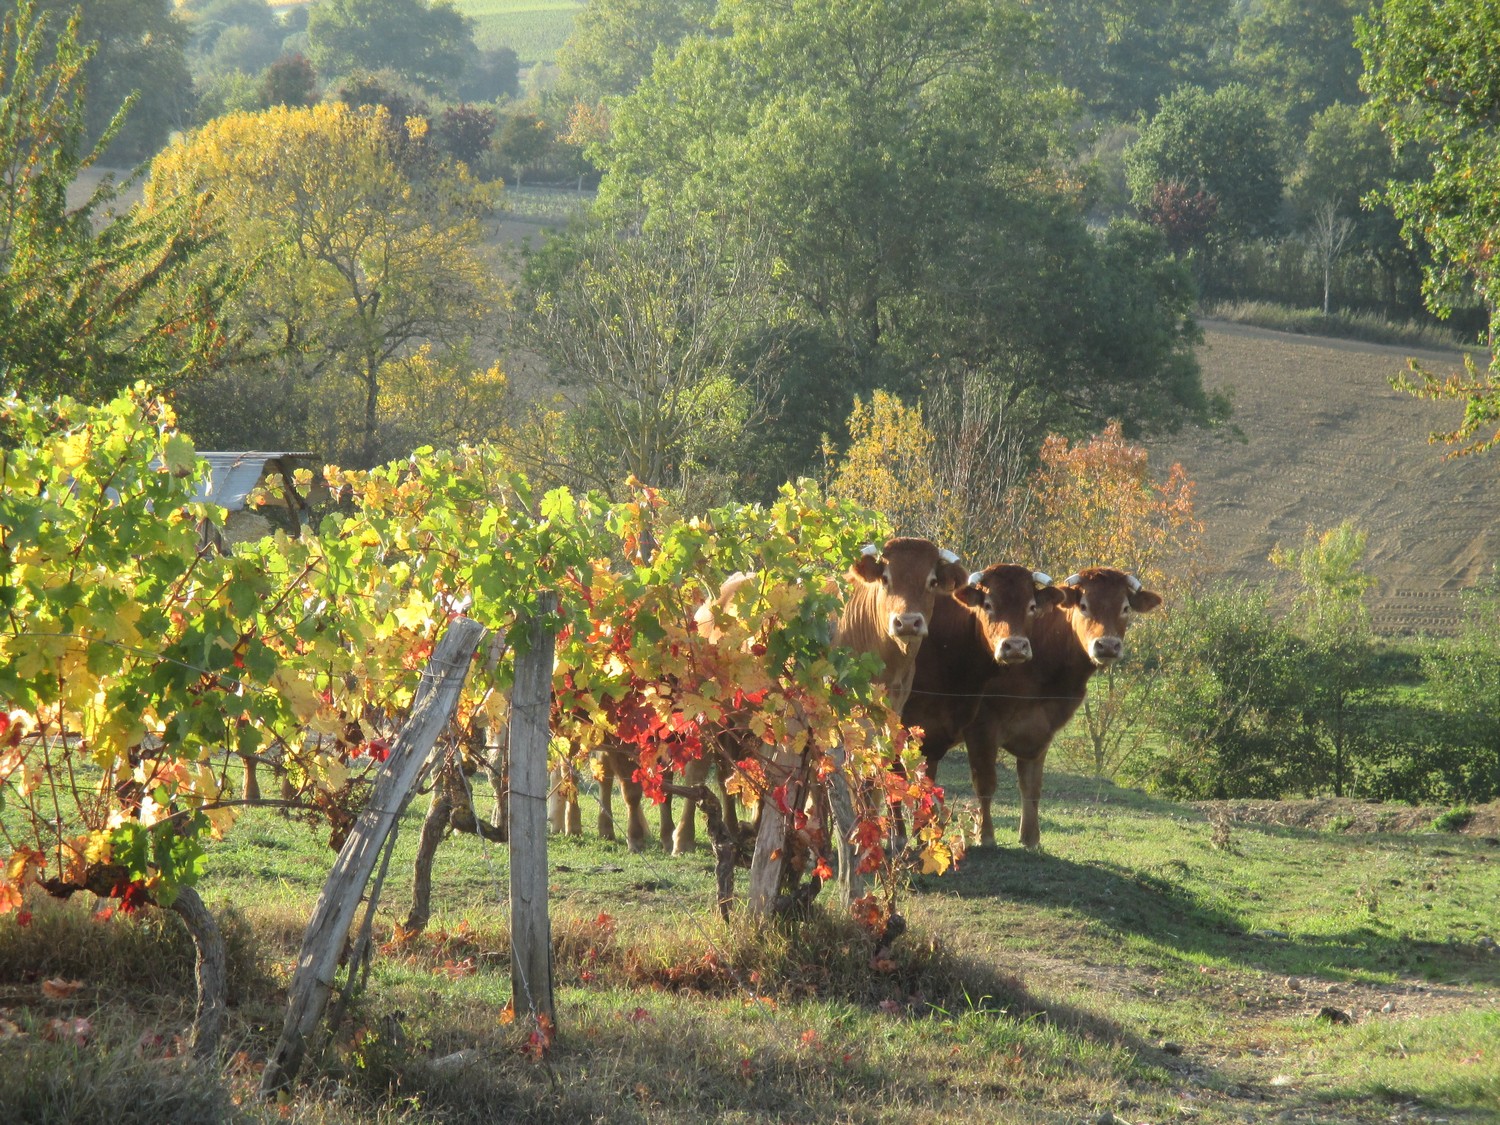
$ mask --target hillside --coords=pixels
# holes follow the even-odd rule
[[[1180,460],[1198,485],[1197,510],[1205,522],[1211,569],[1230,578],[1260,583],[1274,577],[1267,556],[1277,544],[1297,545],[1309,525],[1322,530],[1352,518],[1369,536],[1367,567],[1378,581],[1370,599],[1375,627],[1382,632],[1453,632],[1460,617],[1459,593],[1488,573],[1500,554],[1500,493],[1494,483],[1500,463],[1494,456],[1444,460],[1445,448],[1428,444],[1428,432],[1457,425],[1459,406],[1423,402],[1391,390],[1388,380],[1414,354],[1438,374],[1461,370],[1461,356],[1451,352],[1418,352],[1352,341],[1301,336],[1221,322],[1207,322],[1200,355],[1206,386],[1231,394],[1235,435],[1189,431],[1152,444],[1152,460],[1160,466]]]

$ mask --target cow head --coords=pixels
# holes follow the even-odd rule
[[[877,621],[886,636],[903,646],[926,636],[935,600],[938,595],[951,593],[966,582],[967,574],[954,554],[939,549],[927,539],[895,538],[886,543],[883,549],[867,545],[849,572],[852,581],[875,587]]]
[[[994,564],[985,570],[970,575],[967,585],[955,592],[954,598],[974,611],[997,664],[1025,663],[1033,657],[1029,631],[1038,616],[1061,604],[1065,596],[1046,574],[1013,564]]]
[[[1091,661],[1098,667],[1107,667],[1124,653],[1123,637],[1134,615],[1151,611],[1164,604],[1161,595],[1143,588],[1140,580],[1133,575],[1114,568],[1092,567],[1070,576],[1061,583],[1064,596],[1063,609],[1068,614],[1075,636]]]

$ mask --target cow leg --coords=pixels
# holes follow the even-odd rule
[[[1018,784],[1021,800],[1020,831],[1020,843],[1029,850],[1039,848],[1039,805],[1042,787],[1043,768],[1046,755],[1045,749],[1033,757],[1018,757],[1016,761]]]
[[[684,797],[682,810],[678,818],[672,838],[671,850],[673,855],[687,855],[696,850],[695,825],[697,810],[697,801]],[[681,784],[690,787],[706,784],[710,771],[711,761],[707,756],[688,762],[683,772]]]
[[[673,807],[671,795],[667,795],[658,807],[659,824],[658,829],[659,841],[664,852],[670,853],[673,847],[674,827]]]
[[[992,805],[997,783],[997,748],[992,745],[969,745],[969,762],[972,782],[980,812],[980,846],[994,847],[996,843],[992,814]]]
[[[638,853],[643,850],[647,832],[645,820],[642,810],[643,791],[639,782],[634,779],[634,765],[627,752],[617,749],[607,751],[607,758],[613,766],[627,809],[626,841],[629,852]]]
[[[601,839],[613,842],[616,838],[613,811],[613,793],[615,782],[615,773],[612,754],[606,750],[601,757],[600,784],[600,808],[598,818],[598,832]]]
[[[569,835],[581,835],[580,815],[577,797],[577,775],[571,764],[565,761],[559,763],[552,772],[552,783],[548,798],[549,825],[554,832]]]

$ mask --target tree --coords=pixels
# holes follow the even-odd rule
[[[309,57],[321,75],[348,75],[358,71],[392,70],[432,92],[455,90],[473,46],[473,21],[461,13],[450,0],[373,0],[324,0],[310,8],[307,30]]]
[[[1095,565],[1113,565],[1137,576],[1147,587],[1165,593],[1168,605],[1195,584],[1203,526],[1194,513],[1195,486],[1180,464],[1173,464],[1161,482],[1153,477],[1146,448],[1126,440],[1117,421],[1085,442],[1072,443],[1057,434],[1049,435],[1042,445],[1037,466],[1026,486],[1029,518],[1009,550],[1024,544],[1024,556],[1052,570],[1056,578]],[[1150,721],[1161,688],[1157,669],[1134,659],[1123,667],[1111,666],[1085,700],[1073,730],[1061,739],[1066,753],[1082,748],[1087,764],[1099,777],[1118,771],[1148,740]]]
[[[588,485],[614,492],[629,476],[654,487],[673,489],[686,499],[717,499],[755,438],[754,424],[765,414],[765,368],[774,351],[746,356],[743,344],[765,319],[770,265],[763,236],[720,219],[682,217],[622,236],[602,227],[577,231],[551,242],[528,268],[529,314],[528,338],[558,379],[577,394],[567,446],[574,469]]]
[[[1235,53],[1235,72],[1243,82],[1268,94],[1295,135],[1302,136],[1313,116],[1335,103],[1355,104],[1360,100],[1359,81],[1362,60],[1354,42],[1354,19],[1366,6],[1363,0],[1271,0],[1255,6],[1241,23]]]
[[[1368,536],[1348,521],[1322,534],[1308,527],[1301,548],[1279,548],[1270,555],[1273,564],[1298,578],[1293,619],[1295,629],[1308,648],[1307,697],[1303,720],[1310,746],[1321,752],[1319,761],[1309,762],[1308,777],[1332,786],[1335,796],[1344,796],[1351,781],[1352,760],[1362,730],[1352,704],[1368,686],[1372,637],[1368,610],[1362,599],[1375,581],[1361,569]]]
[[[495,162],[502,168],[510,170],[514,185],[520,186],[527,170],[543,161],[555,147],[555,138],[551,127],[546,120],[534,113],[521,111],[506,116],[495,139],[493,149]]]
[[[731,0],[719,8],[721,35],[688,38],[612,110],[608,137],[589,152],[605,171],[599,202],[606,217],[678,209],[749,215],[774,234],[779,297],[801,329],[797,345],[818,358],[818,379],[839,389],[839,417],[854,397],[881,386],[908,395],[930,369],[954,364],[996,375],[1016,402],[1031,392],[1049,398],[1059,412],[1091,414],[1106,401],[1123,404],[1133,421],[1169,422],[1202,407],[1195,374],[1181,382],[1180,358],[1192,363],[1184,314],[1192,299],[1186,276],[1168,264],[1163,245],[1130,235],[1100,240],[1086,228],[1076,195],[1059,184],[1054,161],[1070,104],[1035,72],[1035,21],[1024,5],[973,0],[876,0],[852,6],[790,6],[759,0]],[[1128,257],[1134,292],[1122,298],[1112,284]],[[1122,335],[1150,342],[1153,354],[1114,347]],[[811,369],[803,355],[788,353],[788,363]]]
[[[175,14],[171,0],[92,0],[80,5],[77,0],[38,0],[36,7],[56,32],[61,30],[75,11],[80,12],[79,39],[95,46],[86,67],[84,84],[87,132],[90,142],[109,134],[108,157],[115,162],[134,162],[150,156],[162,146],[171,131],[186,125],[194,105],[193,83],[187,68],[184,51],[189,33],[186,25]],[[130,110],[124,122],[110,131],[117,112],[129,102]]]
[[[1468,376],[1441,381],[1414,367],[1418,382],[1399,384],[1428,396],[1463,401],[1465,413],[1459,428],[1439,438],[1465,446],[1468,453],[1492,448],[1500,438],[1475,436],[1500,417],[1500,269],[1500,144],[1500,56],[1493,48],[1500,36],[1500,4],[1487,0],[1471,4],[1435,4],[1413,0],[1390,0],[1357,21],[1357,41],[1365,63],[1363,83],[1370,96],[1368,110],[1390,139],[1397,158],[1413,152],[1422,158],[1421,171],[1391,180],[1381,194],[1402,223],[1403,236],[1412,247],[1426,246],[1433,257],[1424,275],[1424,297],[1429,308],[1440,317],[1449,314],[1457,296],[1470,284],[1488,311],[1491,360],[1487,372],[1478,372],[1471,361]]]
[[[261,97],[263,107],[268,108],[279,105],[294,106],[311,105],[317,101],[317,76],[307,58],[298,52],[280,57],[267,68],[261,78]]]
[[[593,103],[603,97],[628,95],[651,70],[657,51],[670,51],[688,36],[707,32],[715,10],[713,0],[592,0],[576,15],[571,33],[557,56],[558,82],[571,98]]]
[[[221,239],[219,255],[252,266],[246,287],[226,313],[236,348],[218,384],[184,404],[196,432],[312,446],[331,460],[371,463],[423,443],[479,434],[490,421],[484,399],[495,380],[469,382],[472,349],[491,332],[502,293],[477,249],[489,196],[461,168],[425,168],[422,178],[412,178],[393,160],[385,111],[356,111],[338,102],[237,114],[214,121],[162,153],[153,164],[145,205],[156,209],[184,196],[205,198],[203,224]],[[426,400],[431,410],[411,427],[391,425],[395,390],[408,402]],[[469,409],[472,417],[444,420],[439,411]]]
[[[142,378],[169,385],[194,376],[211,360],[220,340],[214,320],[225,293],[225,276],[202,266],[202,240],[190,229],[190,199],[150,216],[114,213],[120,187],[106,177],[75,207],[68,205],[68,191],[96,162],[122,120],[119,115],[91,147],[82,107],[90,49],[81,44],[77,18],[50,34],[35,5],[27,0],[5,17],[0,38],[0,318],[0,382],[23,396],[41,399],[67,392],[81,399],[98,400]]]
[[[1308,249],[1315,262],[1322,270],[1324,282],[1322,311],[1324,316],[1329,316],[1330,310],[1333,266],[1344,251],[1353,232],[1353,221],[1339,215],[1337,202],[1330,200],[1314,211],[1313,220],[1308,232]]]
[[[1213,87],[1224,79],[1224,43],[1232,37],[1232,5],[1226,0],[1044,0],[1036,5],[1046,19],[1045,62],[1049,71],[1082,94],[1091,111],[1110,119],[1126,121],[1146,112],[1183,83]]]
[[[1217,227],[1228,238],[1255,237],[1269,232],[1275,224],[1283,189],[1279,168],[1280,146],[1270,115],[1258,94],[1246,86],[1235,84],[1210,92],[1198,87],[1181,87],[1165,98],[1126,156],[1127,178],[1135,205],[1146,208],[1162,183],[1172,183],[1209,194],[1218,200]]]

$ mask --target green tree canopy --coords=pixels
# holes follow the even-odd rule
[[[1130,238],[1105,247],[1087,231],[1057,158],[1072,101],[1036,78],[1035,21],[1023,5],[970,0],[872,0],[837,6],[786,6],[762,0],[732,0],[721,5],[717,35],[689,38],[620,104],[610,139],[595,152],[607,172],[600,195],[603,211],[625,217],[684,209],[746,216],[773,233],[778,285],[790,318],[814,330],[801,339],[823,357],[819,381],[842,383],[847,397],[882,383],[913,392],[926,375],[952,365],[1001,371],[1017,397],[1034,390],[1067,410],[1125,403],[1131,419],[1144,422],[1147,394],[1129,395],[1122,388],[1174,387],[1151,405],[1170,405],[1159,421],[1193,408],[1176,394],[1197,386],[1195,370],[1183,385],[1170,357],[1188,351],[1182,312],[1191,295],[1185,277],[1155,272],[1152,260],[1135,263],[1131,284],[1148,277],[1138,302],[1114,303],[1097,277],[1114,269],[1105,259],[1146,251],[1149,243]],[[1158,324],[1137,337],[1170,342],[1168,352],[1127,370],[1098,348],[1102,331],[1119,336],[1127,306]]]
[[[201,242],[188,230],[188,199],[153,216],[113,213],[119,187],[106,177],[75,206],[68,203],[69,191],[99,158],[99,146],[90,146],[82,106],[90,49],[80,45],[77,19],[49,32],[32,1],[24,0],[5,18],[0,43],[0,382],[27,397],[50,398],[62,392],[84,400],[98,400],[142,378],[167,385],[195,375],[211,358],[219,339],[212,325],[224,292],[221,275],[200,269],[193,284],[186,281],[188,268],[201,259]],[[119,119],[104,128],[99,144],[107,143]]]
[[[1281,111],[1294,133],[1301,135],[1315,114],[1337,102],[1356,104],[1361,100],[1358,83],[1362,68],[1360,54],[1354,43],[1354,17],[1368,6],[1365,0],[1266,0],[1252,9],[1241,24],[1234,66],[1242,81],[1264,92]]]
[[[706,31],[714,14],[715,0],[590,0],[575,19],[572,32],[558,55],[559,84],[570,96],[590,101],[630,93],[651,70],[656,52],[661,48],[672,49],[688,36]]]
[[[1147,207],[1161,184],[1179,184],[1190,190],[1202,190],[1218,200],[1217,222],[1230,237],[1251,237],[1268,233],[1274,226],[1284,187],[1280,169],[1280,138],[1261,96],[1244,85],[1232,84],[1211,92],[1199,87],[1182,87],[1164,99],[1126,156],[1127,180],[1136,206]]]
[[[1403,235],[1411,246],[1429,248],[1432,257],[1423,282],[1427,307],[1444,316],[1470,285],[1489,313],[1490,368],[1484,374],[1472,369],[1468,378],[1439,382],[1423,376],[1423,392],[1465,402],[1465,416],[1459,428],[1443,437],[1478,451],[1500,442],[1500,432],[1486,439],[1478,431],[1500,423],[1500,352],[1493,351],[1500,334],[1500,107],[1500,0],[1473,0],[1467,3],[1432,3],[1425,0],[1388,0],[1357,23],[1358,43],[1365,62],[1364,84],[1370,96],[1369,111],[1389,137],[1398,156],[1417,155],[1419,170],[1392,179],[1382,194],[1402,223]]]
[[[1125,121],[1149,111],[1160,99],[1183,84],[1216,87],[1225,76],[1225,44],[1233,38],[1230,0],[1040,0],[1030,6],[1042,13],[1045,23],[1045,66],[1070,87],[1079,91],[1092,112],[1102,117]]]
[[[205,199],[203,224],[220,239],[217,255],[251,266],[250,281],[225,313],[236,345],[217,381],[183,400],[183,413],[191,433],[238,448],[270,443],[305,445],[346,464],[368,464],[424,444],[478,437],[487,423],[488,396],[504,384],[497,370],[475,376],[472,348],[490,332],[502,296],[490,267],[479,256],[480,221],[489,199],[461,168],[423,165],[423,178],[414,180],[392,156],[391,128],[384,109],[359,111],[337,102],[223,116],[172,146],[155,159],[147,186],[147,205],[156,209],[184,197]]]
[[[113,162],[135,162],[150,156],[164,144],[170,132],[188,124],[195,100],[184,52],[190,32],[175,12],[172,0],[58,0],[38,0],[37,7],[55,33],[61,30],[75,11],[81,14],[79,38],[95,47],[84,70],[87,135],[91,141],[104,136],[121,107],[134,97],[128,116],[111,135],[107,156]]]
[[[348,75],[358,71],[392,70],[432,91],[456,89],[473,45],[473,23],[448,0],[335,0],[325,0],[311,7],[307,25],[308,55],[319,74],[326,76]]]

